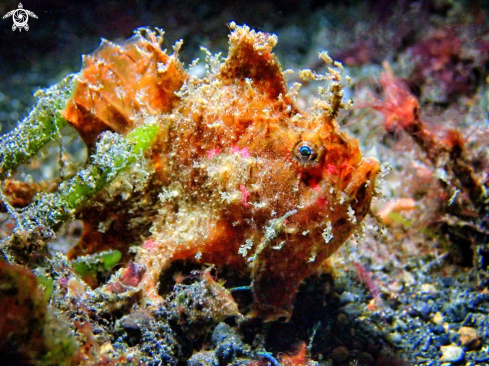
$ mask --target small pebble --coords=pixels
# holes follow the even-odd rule
[[[436,337],[435,336],[434,342],[435,344],[438,348],[442,346],[446,346],[446,345],[450,344],[449,337],[447,334],[441,334],[440,336]]]
[[[349,319],[347,315],[343,313],[340,313],[337,318],[338,325],[345,326],[349,324]]]
[[[339,298],[340,298],[340,304],[343,305],[350,303],[353,303],[359,300],[359,296],[354,294],[346,291],[342,293]]]
[[[489,354],[488,354],[484,352],[479,353],[481,354],[475,355],[473,356],[473,360],[477,362],[489,362]]]
[[[333,360],[339,362],[347,360],[349,356],[349,352],[347,347],[343,346],[339,346],[334,349],[333,348],[332,355]]]
[[[429,348],[432,342],[432,338],[429,336],[427,337],[426,337],[422,344],[419,347],[420,351],[422,352],[426,352]]]
[[[449,345],[451,346],[442,346],[441,348],[442,354],[441,361],[449,362],[454,363],[460,362],[464,360],[465,354],[464,350],[460,347],[456,346]]]
[[[439,335],[445,332],[445,330],[442,325],[435,325],[432,324],[428,325],[429,330],[433,333],[437,335]]]
[[[448,288],[453,286],[454,282],[453,278],[449,276],[447,277],[445,277],[441,279],[441,283],[442,282],[444,286]]]
[[[420,301],[415,305],[415,309],[419,315],[420,316],[425,320],[427,320],[429,317],[431,313],[431,306],[425,302],[421,301]]]
[[[406,271],[404,271],[403,274],[403,281],[406,286],[412,286],[417,284],[415,283],[417,283],[415,278],[410,272]]]
[[[395,293],[401,293],[404,288],[404,287],[403,283],[398,281],[394,281],[390,286],[390,290]]]
[[[443,323],[443,314],[442,316],[441,312],[438,312],[434,314],[431,320],[433,320],[431,321],[437,325],[442,325]]]
[[[406,331],[408,328],[407,324],[403,321],[400,319],[396,319],[394,324],[393,327],[393,328],[397,330]]]
[[[114,348],[110,341],[109,341],[105,343],[100,347],[100,354],[105,355],[114,352]]]
[[[445,311],[447,316],[450,317],[453,322],[459,322],[464,320],[467,314],[467,308],[466,303],[462,300],[457,300],[447,303],[443,306],[443,310]]]
[[[431,284],[425,283],[420,286],[420,292],[423,294],[429,294],[435,296],[438,294],[438,291],[435,286]]]
[[[391,333],[386,336],[387,340],[394,344],[398,344],[402,341],[402,337],[398,332],[394,332],[392,333]]]
[[[477,331],[473,328],[469,327],[461,327],[459,330],[460,339],[461,341],[461,345],[465,347],[470,350],[473,350],[479,347],[481,343],[481,338]]]

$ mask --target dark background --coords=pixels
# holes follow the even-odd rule
[[[84,0],[86,1],[21,0],[24,8],[35,13],[39,19],[29,17],[29,31],[12,31],[12,18],[0,19],[0,128],[0,134],[13,127],[18,119],[25,115],[34,101],[31,94],[40,87],[46,87],[55,83],[68,73],[78,71],[81,66],[81,55],[93,52],[99,46],[101,38],[117,41],[129,38],[136,28],[148,26],[162,28],[165,32],[164,47],[170,48],[177,40],[184,39],[184,46],[181,53],[182,60],[187,63],[197,56],[202,56],[198,47],[204,45],[214,52],[227,50],[228,22],[233,20],[239,24],[245,23],[254,28],[270,32],[287,25],[296,24],[304,29],[315,12],[323,8],[326,3],[309,0],[295,1],[291,0],[271,1],[202,1],[174,0],[166,1],[144,0],[106,1]],[[2,17],[9,11],[18,8],[19,0],[0,0],[0,13]],[[299,43],[305,47],[308,43],[307,39],[301,39]]]
[[[92,52],[100,42],[100,38],[115,40],[129,38],[135,28],[147,26],[164,28],[165,32],[166,45],[169,46],[182,37],[185,41],[184,58],[190,59],[188,52],[201,43],[212,49],[226,47],[227,23],[233,20],[238,24],[245,23],[250,26],[265,31],[272,31],[292,23],[305,28],[312,17],[327,6],[328,2],[308,0],[254,1],[199,1],[177,0],[163,1],[147,0],[101,1],[87,0],[83,1],[27,0],[22,2],[25,9],[33,11],[39,18],[29,20],[30,31],[12,31],[12,18],[0,19],[0,58],[1,70],[0,79],[17,70],[37,68],[43,59],[52,58],[60,72],[63,67],[71,68],[75,59],[79,65],[80,54]],[[1,16],[18,7],[19,0],[1,0],[0,5]]]
[[[234,21],[238,24],[246,24],[261,31],[278,33],[280,42],[276,48],[284,67],[301,65],[301,56],[307,53],[313,37],[326,19],[330,27],[340,26],[347,30],[354,28],[347,22],[356,22],[362,17],[381,23],[390,17],[394,9],[409,8],[414,3],[431,11],[440,11],[439,0],[407,1],[372,0],[368,1],[332,1],[310,0],[241,1],[177,0],[163,1],[147,0],[105,1],[87,0],[83,1],[21,0],[24,8],[35,13],[39,19],[29,18],[29,31],[12,31],[12,18],[0,19],[0,134],[6,131],[25,115],[33,103],[32,93],[40,87],[46,87],[55,83],[68,73],[78,71],[81,66],[81,55],[92,52],[98,47],[101,38],[117,41],[128,38],[136,28],[145,26],[160,27],[166,31],[164,47],[170,48],[178,39],[184,39],[184,46],[180,54],[182,61],[189,63],[193,58],[202,56],[198,46],[203,45],[214,52],[227,50],[228,22]],[[475,12],[481,9],[489,10],[489,2],[485,0],[465,0],[465,6]],[[0,0],[0,16],[18,7],[19,0]],[[353,18],[349,7],[353,8],[360,3],[364,4],[364,14],[356,14]]]

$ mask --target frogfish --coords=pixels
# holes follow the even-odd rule
[[[278,43],[275,35],[256,31],[232,22],[230,28],[228,58],[208,54],[206,76],[199,77],[186,70],[177,55],[182,42],[177,43],[171,56],[161,49],[162,35],[149,30],[141,30],[120,45],[105,40],[92,55],[86,56],[73,95],[62,114],[76,128],[90,149],[105,130],[124,135],[145,123],[159,124],[159,133],[146,157],[149,172],[142,187],[119,195],[113,190],[80,213],[85,227],[80,241],[69,253],[70,258],[110,248],[122,248],[127,253],[130,246],[138,245],[131,269],[127,268],[123,278],[137,266],[141,277],[128,283],[140,289],[149,303],[161,301],[158,291],[162,274],[177,260],[194,261],[232,269],[249,277],[253,299],[253,313],[267,320],[290,316],[298,286],[310,275],[317,272],[323,262],[335,252],[357,228],[370,210],[379,164],[376,158],[363,158],[356,140],[346,135],[335,120],[343,103],[343,83],[340,63],[333,63],[326,53],[319,55],[330,65],[328,74],[320,75],[310,70],[302,70],[299,75],[306,79],[325,80],[326,85],[308,110],[300,110],[297,101],[297,86],[288,88],[280,63],[271,50]]]

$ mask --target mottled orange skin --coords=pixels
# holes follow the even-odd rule
[[[161,50],[158,40],[154,34],[150,33],[149,39],[145,39],[139,34],[119,45],[103,40],[98,50],[92,55],[84,55],[83,60],[83,68],[78,77],[78,82],[73,97],[68,103],[64,113],[65,118],[74,125],[88,146],[93,146],[101,132],[110,129],[123,133],[129,131],[141,122],[144,116],[160,114],[170,111],[179,100],[173,93],[180,89],[187,77],[176,55],[169,56]],[[168,72],[158,72],[158,64],[164,65]]]
[[[374,181],[379,168],[377,159],[362,159],[356,140],[345,135],[333,119],[341,102],[341,95],[334,94],[329,101],[332,107],[323,107],[307,112],[299,111],[291,94],[287,93],[286,84],[278,61],[271,52],[276,40],[275,36],[253,31],[245,26],[235,28],[231,34],[229,56],[216,72],[210,72],[205,79],[187,78],[174,56],[175,67],[166,77],[174,86],[179,84],[174,80],[183,80],[176,99],[163,106],[158,116],[161,132],[149,155],[154,167],[153,186],[159,187],[150,194],[159,194],[158,213],[154,218],[151,233],[136,255],[135,261],[148,269],[139,285],[148,300],[159,301],[158,282],[161,273],[175,260],[188,259],[232,267],[251,275],[255,314],[270,320],[290,315],[295,294],[300,283],[307,277],[316,272],[320,266],[352,233],[368,212],[373,193]],[[94,130],[111,128],[124,134],[131,124],[126,121],[120,123],[107,117],[101,124],[93,115],[87,124],[94,124]],[[298,157],[298,148],[306,143],[318,154],[311,162],[305,162]],[[73,106],[82,104],[74,97]],[[135,38],[134,42],[152,42]],[[124,47],[132,47],[130,40]]]

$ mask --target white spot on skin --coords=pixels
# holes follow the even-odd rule
[[[311,256],[308,261],[309,262],[311,263],[315,261],[317,254],[316,252],[313,252]]]
[[[280,218],[271,220],[269,226],[265,228],[265,238],[268,242],[269,241],[273,240],[279,233],[283,228],[283,225],[285,221],[289,216],[293,215],[298,212],[296,209],[288,212]]]
[[[326,226],[322,234],[324,240],[327,245],[333,238],[332,229],[332,225],[330,221],[326,223]]]
[[[349,217],[349,221],[354,224],[358,223],[357,222],[357,220],[355,216],[355,211],[351,208],[353,207],[349,206],[347,212],[347,213]]]
[[[275,246],[272,247],[272,249],[276,250],[280,250],[284,245],[286,241],[283,241],[281,242]]]
[[[243,245],[241,245],[238,251],[238,254],[243,255],[241,256],[246,257],[249,250],[251,250],[253,246],[253,240],[251,239],[247,239]]]
[[[163,62],[158,62],[157,65],[157,72],[159,73],[163,73],[167,71],[168,69],[169,63],[167,64],[161,63]]]

